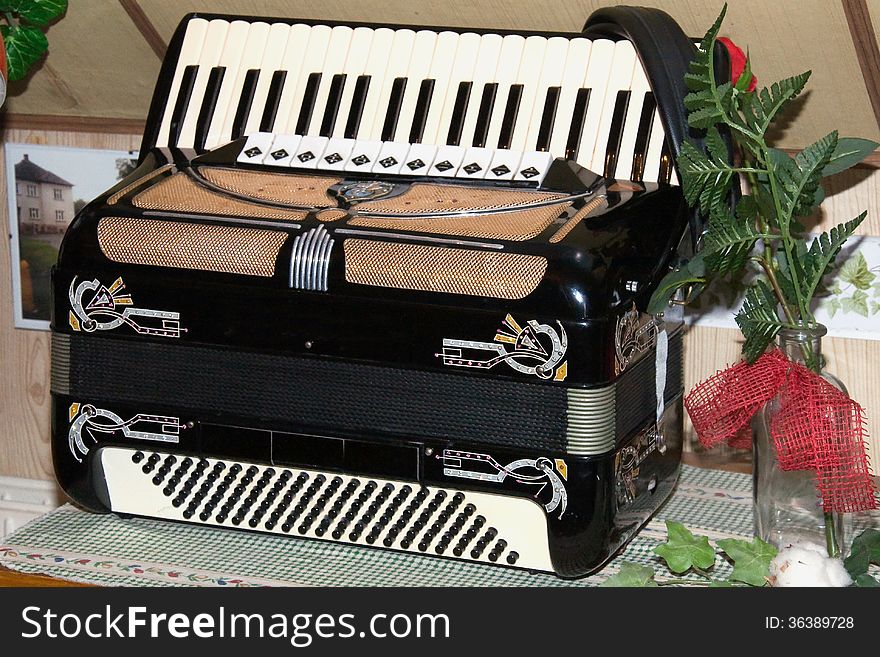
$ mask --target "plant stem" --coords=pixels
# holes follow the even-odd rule
[[[14,27],[16,25],[13,14],[10,12],[4,12],[4,16],[10,28]]]

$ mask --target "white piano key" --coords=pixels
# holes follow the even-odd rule
[[[322,156],[318,168],[323,169],[338,170],[342,171],[350,158],[352,150],[355,144],[354,140],[339,138],[331,138],[327,143]]]
[[[270,27],[268,23],[262,22],[254,22],[250,26],[241,59],[238,64],[237,70],[227,70],[226,75],[232,75],[235,80],[232,87],[231,101],[226,108],[226,114],[219,138],[219,143],[225,143],[231,139],[235,120],[246,76],[250,69],[259,69],[265,47],[267,43]]]
[[[264,157],[263,164],[278,167],[287,167],[291,166],[292,159],[299,147],[302,137],[298,135],[275,134],[268,153]]]
[[[523,151],[504,149],[498,149],[495,153],[485,177],[486,180],[512,180],[514,176],[518,171],[519,164],[523,157]]]
[[[351,27],[338,25],[332,28],[332,32],[325,59],[322,68],[322,75],[308,129],[306,135],[319,135],[322,121],[324,116],[331,84],[335,75],[341,73],[344,67],[348,50],[354,31]]]
[[[527,142],[530,121],[533,107],[536,103],[538,86],[543,68],[544,59],[547,50],[548,38],[537,36],[531,36],[527,38],[515,84],[520,84],[523,88],[510,143],[508,147],[512,150],[528,150],[529,146]]]
[[[394,30],[390,51],[387,55],[387,64],[383,67],[381,58],[385,47],[376,45],[374,50],[371,50],[370,60],[365,71],[374,75],[365,104],[358,133],[358,139],[376,140],[380,139],[388,105],[395,79],[406,75],[411,52],[414,48],[416,33],[409,29]],[[382,71],[381,80],[378,71]]]
[[[439,34],[435,46],[430,69],[425,77],[433,81],[433,89],[427,110],[421,142],[438,144],[446,141],[438,141],[438,131],[447,93],[453,83],[451,78],[456,60],[456,53],[461,40],[465,36],[454,32],[444,31]],[[407,120],[409,126],[403,136],[410,140],[411,129],[416,118],[414,111],[413,116]],[[421,81],[411,79],[412,84],[419,85]]]
[[[352,172],[370,172],[376,161],[383,145],[382,141],[362,140],[357,140],[351,152],[351,155],[344,168],[345,171]]]
[[[343,138],[347,121],[350,113],[353,95],[358,79],[364,72],[372,50],[372,43],[376,36],[376,30],[364,27],[359,27],[354,30],[344,66],[342,72],[346,77],[332,134],[333,138]]]
[[[300,78],[312,27],[304,24],[296,24],[291,27],[279,69],[286,71],[284,85],[279,100],[272,131],[278,133],[282,133],[288,130],[291,114],[296,112],[300,108],[294,107],[295,103],[294,95]]]
[[[482,179],[486,176],[495,153],[495,149],[483,148],[467,147],[462,161],[462,165],[459,169],[456,177],[470,179]]]
[[[232,22],[229,26],[221,55],[217,65],[225,70],[212,117],[205,141],[205,149],[213,148],[225,142],[221,140],[222,132],[229,106],[238,101],[238,97],[233,98],[233,91],[236,80],[238,67],[242,57],[251,24],[241,20]]]
[[[435,52],[435,60],[439,57],[448,62],[445,86],[441,87],[436,83],[426,126],[423,141],[439,144],[448,144],[447,138],[461,82],[470,82],[480,45],[480,35],[473,33],[463,33],[459,37],[454,54],[440,51],[441,45],[438,40],[438,48]]]
[[[614,57],[615,43],[609,40],[602,39],[593,41],[590,52],[590,57],[583,86],[590,90],[590,96],[576,157],[577,163],[587,168],[591,168],[594,149],[598,136],[608,84]]]
[[[303,136],[295,153],[291,161],[291,166],[298,168],[304,168],[311,169],[320,168],[323,162],[322,157],[329,140],[325,137],[307,135]]]
[[[575,104],[578,91],[583,87],[591,47],[591,43],[588,39],[580,38],[570,39],[561,81],[561,91],[557,107],[556,118],[551,137],[549,151],[556,157],[564,157],[570,131]]]
[[[396,174],[401,173],[401,168],[404,167],[410,148],[409,143],[393,142],[384,142],[372,169],[373,173]]]
[[[181,148],[192,148],[195,143],[195,135],[198,124],[198,119],[211,69],[216,66],[219,61],[229,26],[229,21],[216,19],[209,22],[203,42],[198,62],[199,69],[194,83],[192,92],[185,116],[178,136],[177,145]]]
[[[597,135],[588,169],[600,174],[604,171],[606,154],[615,105],[619,91],[629,91],[632,81],[634,67],[637,61],[634,48],[631,42],[624,40],[615,43],[614,54],[610,74],[603,98],[602,116],[596,134]]]
[[[416,35],[411,57],[405,76],[407,80],[400,111],[394,133],[389,141],[408,141],[411,126],[416,105],[421,81],[427,78],[438,37],[438,33],[428,30],[420,30]],[[384,124],[385,108],[381,108],[382,122]],[[380,134],[382,130],[380,126],[379,130]]]
[[[462,163],[466,149],[459,146],[442,145],[438,147],[437,152],[434,158],[434,162],[430,169],[430,175],[442,177],[455,177]]]
[[[486,147],[495,148],[497,145],[502,125],[510,87],[516,79],[525,46],[525,38],[516,34],[504,36],[495,76],[498,88],[489,123],[489,129],[487,134]]]
[[[547,42],[542,69],[536,86],[534,99],[530,118],[519,114],[516,122],[518,123],[524,118],[527,122],[526,129],[525,148],[529,150],[537,150],[537,141],[544,114],[548,89],[561,86],[565,63],[570,42],[568,38],[558,37],[551,37]],[[524,111],[521,106],[520,112]]]
[[[288,117],[287,125],[283,127],[276,119],[275,132],[285,132],[291,134],[295,134],[305,90],[310,74],[315,73],[325,73],[322,68],[329,44],[332,30],[328,25],[314,25],[311,29],[294,91],[292,95],[292,105],[287,113]]]
[[[401,175],[427,175],[434,161],[438,149],[436,145],[430,144],[412,144],[407,153],[404,164],[400,170]]]
[[[157,138],[157,146],[168,146],[169,144],[171,122],[177,98],[180,92],[181,81],[185,70],[187,66],[198,64],[209,23],[206,19],[195,18],[189,21],[186,30],[181,47],[176,68],[165,107]]]
[[[291,26],[283,23],[275,23],[270,26],[268,39],[259,68],[260,72],[251,107],[244,129],[244,134],[259,131],[273,75],[280,68],[290,34]]]
[[[237,162],[253,164],[261,164],[268,153],[270,152],[274,137],[273,133],[261,133],[257,132],[248,136],[246,142],[237,158]]]
[[[520,162],[516,173],[512,179],[518,181],[541,182],[549,169],[554,159],[553,154],[545,151],[532,151],[524,153]]]
[[[476,63],[472,76],[472,85],[471,98],[468,104],[463,124],[460,145],[467,147],[472,146],[484,88],[487,83],[495,82],[496,74],[504,38],[497,34],[486,34],[481,37],[479,52],[476,57]]]
[[[650,85],[640,63],[636,60],[633,73],[631,88],[631,95],[627,111],[618,157],[615,178],[623,180],[631,179],[634,160],[634,151],[646,92],[650,92]]]

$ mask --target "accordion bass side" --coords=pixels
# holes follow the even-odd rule
[[[375,26],[197,15],[183,19],[157,84],[137,171],[83,209],[68,229],[53,276],[52,368],[53,454],[58,482],[74,502],[90,510],[192,522],[580,576],[597,570],[637,531],[670,493],[678,474],[682,437],[682,332],[680,324],[643,313],[658,282],[692,246],[700,227],[677,185],[673,161],[686,130],[679,87],[692,47],[665,13],[619,8],[595,13],[582,34],[556,35]]]

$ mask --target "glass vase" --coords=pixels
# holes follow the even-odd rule
[[[845,554],[846,514],[825,513],[817,486],[815,472],[811,470],[795,471],[783,471],[779,466],[770,428],[781,407],[778,395],[763,406],[753,419],[754,456],[753,464],[754,482],[754,513],[755,535],[781,549],[796,544],[810,543],[825,547],[831,557]],[[828,332],[820,323],[792,329],[783,329],[778,336],[778,346],[789,359],[819,373],[826,380],[845,394],[847,389],[838,379],[823,370],[822,337]]]

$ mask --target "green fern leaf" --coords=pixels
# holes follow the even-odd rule
[[[818,191],[822,176],[822,172],[835,150],[837,143],[837,133],[833,132],[822,139],[807,147],[794,158],[777,149],[770,149],[770,160],[781,188],[783,216],[779,218],[786,222],[794,216],[805,216],[810,214],[818,198],[822,198]]]
[[[725,206],[716,206],[712,211],[705,236],[703,247],[707,265],[711,270],[719,274],[726,274],[738,271],[745,265],[757,241],[771,237],[771,235],[759,233],[754,227],[754,217],[758,209],[751,196],[743,196],[738,203],[735,218]]]
[[[742,351],[744,358],[750,363],[754,362],[765,350],[784,326],[777,316],[777,301],[770,287],[763,280],[758,280],[755,285],[747,290],[742,308],[735,318],[745,338]]]
[[[806,299],[811,299],[821,282],[823,277],[832,271],[836,258],[845,242],[854,232],[867,216],[866,210],[854,219],[833,227],[830,232],[823,233],[815,238],[807,251],[799,256],[797,265],[800,275],[802,293]]]

